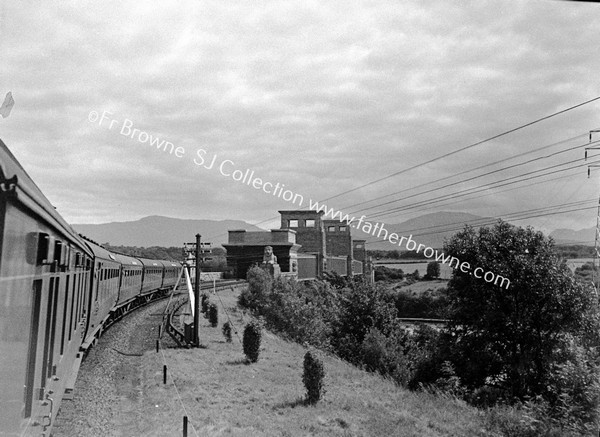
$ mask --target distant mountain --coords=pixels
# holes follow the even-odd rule
[[[572,244],[589,245],[593,246],[595,241],[595,228],[591,227],[575,231],[571,229],[558,229],[551,232],[549,236],[553,238],[556,244]]]
[[[434,248],[442,248],[444,240],[461,230],[468,224],[478,229],[479,225],[492,223],[496,222],[494,218],[484,217],[462,212],[437,212],[410,219],[404,222],[396,224],[390,224],[384,223],[384,229],[390,233],[394,232],[403,236],[407,236],[412,235],[412,239],[418,243]],[[380,241],[386,234],[381,232],[381,237],[374,236],[361,232],[357,229],[352,229],[353,239],[366,239],[368,243],[368,249],[375,250],[390,250],[399,249],[397,245],[393,245],[391,242]],[[404,243],[401,250],[406,250]],[[374,225],[376,221],[372,221]]]
[[[176,246],[182,246],[184,242],[194,242],[196,233],[201,233],[203,242],[211,242],[215,247],[227,242],[228,236],[228,230],[243,229],[250,231],[262,231],[264,230],[240,220],[203,220],[181,219],[158,216],[149,216],[136,221],[122,222],[114,222],[102,224],[72,224],[76,231],[102,244],[107,242],[114,246],[119,245],[144,247],[157,246],[167,247]]]

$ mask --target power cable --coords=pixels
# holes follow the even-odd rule
[[[581,137],[586,137],[588,134],[582,134],[574,137],[556,142],[549,145],[542,146],[530,151],[524,152],[520,154],[512,156],[490,163],[482,165],[473,169],[468,169],[461,172],[432,181],[398,191],[355,204],[345,206],[341,208],[343,210],[358,206],[388,197],[405,192],[450,179],[475,171],[511,160],[523,156],[534,153],[538,151],[553,147]],[[585,146],[589,146],[590,143],[586,143]],[[581,147],[583,146],[577,146],[574,148]],[[487,175],[485,174],[480,176]]]
[[[327,198],[320,201],[327,201],[358,190],[390,178],[407,172],[456,154],[493,140],[509,134],[518,131],[535,124],[548,119],[585,105],[595,101],[600,100],[600,96],[599,96],[586,101],[564,109],[509,130],[469,145],[421,163],[415,165],[362,185]]]
[[[489,189],[493,189],[512,184],[522,182],[549,175],[582,167],[589,164],[585,164],[578,165],[564,169],[557,170],[543,174],[526,178],[516,181],[509,182],[509,181],[531,175],[537,173],[577,162],[584,160],[582,158],[563,163],[536,170],[519,175],[510,177],[499,181],[493,182],[477,187],[470,188],[449,194],[442,195],[432,199],[416,202],[410,204],[392,208],[375,213],[370,217],[379,217],[389,215],[393,213],[405,210],[412,207],[425,205],[433,203],[439,200],[445,200],[452,199],[464,196],[470,193],[474,193]],[[600,163],[600,161],[595,161],[590,164]],[[501,184],[494,187],[492,186],[497,184]]]

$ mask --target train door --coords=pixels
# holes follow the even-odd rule
[[[50,378],[54,378],[56,370],[55,351],[57,317],[60,280],[59,276],[46,277],[34,280],[32,287],[32,301],[30,323],[30,332],[28,348],[24,392],[24,398],[23,419],[32,426],[39,425],[43,427],[49,424],[52,413],[50,403],[46,402],[51,395],[48,385]]]

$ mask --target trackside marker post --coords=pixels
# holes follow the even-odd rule
[[[163,384],[166,384],[167,382],[167,365],[163,365]]]
[[[199,314],[200,288],[200,269],[201,239],[201,235],[196,233],[196,249],[195,272],[194,303],[195,310],[194,313],[193,338],[193,342],[196,347],[200,347],[199,334],[199,325],[200,321]]]
[[[187,437],[188,435],[188,418],[187,416],[183,416],[183,437]]]

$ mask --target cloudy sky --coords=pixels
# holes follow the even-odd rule
[[[578,229],[595,225],[600,168],[588,180],[583,155],[589,131],[600,127],[600,99],[438,160],[434,159],[600,96],[600,49],[598,29],[600,6],[589,3],[527,0],[455,2],[439,1],[166,1],[156,2],[7,2],[0,2],[0,97],[11,91],[16,102],[9,117],[0,119],[0,136],[68,222],[83,223],[135,220],[148,215],[213,219],[240,219],[269,228],[280,209],[293,209],[298,206],[232,178],[236,169],[285,188],[307,199],[327,199],[330,206],[392,224],[435,211],[462,211],[485,216],[542,215],[517,222],[549,230],[562,227]],[[179,156],[162,149],[169,143],[179,150]],[[585,209],[552,216],[546,213],[581,208]],[[522,174],[539,177],[518,183]],[[506,180],[514,183],[497,187],[492,183]]]

